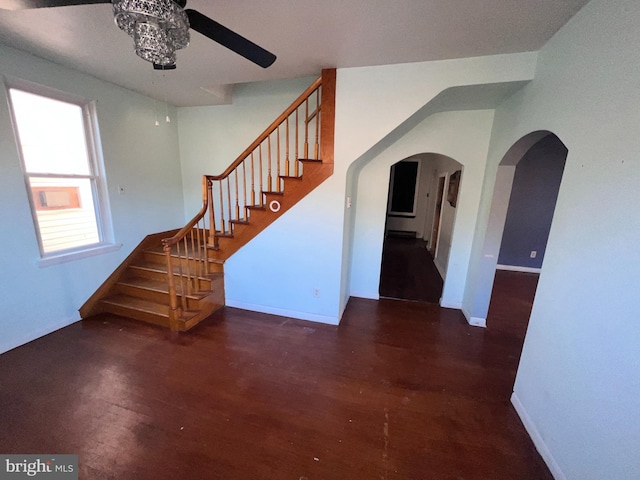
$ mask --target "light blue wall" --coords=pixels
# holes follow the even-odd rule
[[[569,150],[514,390],[513,401],[538,447],[558,479],[583,480],[628,480],[640,478],[640,348],[638,313],[640,309],[640,217],[638,213],[640,176],[640,134],[640,101],[638,47],[640,43],[640,3],[635,0],[592,0],[541,49],[535,81],[497,108],[487,174],[490,179],[483,193],[480,221],[487,225],[493,186],[499,162],[514,143],[532,131],[547,130],[556,134]],[[485,236],[481,225],[474,241],[480,258]],[[486,285],[486,278],[471,276],[469,284]]]
[[[38,267],[39,252],[7,103],[5,99],[0,104],[0,249],[2,253],[2,274],[0,278],[0,302],[3,312],[0,322],[0,353],[79,319],[78,309],[84,302],[146,234],[178,227],[183,223],[183,204],[178,153],[178,134],[174,123],[154,127],[156,101],[94,78],[6,47],[0,47],[0,73],[5,76],[29,81],[97,101],[97,111],[116,243],[123,245],[119,251],[43,268]],[[117,185],[125,186],[126,195],[117,195]],[[2,98],[6,99],[6,88],[2,82]]]
[[[438,249],[448,258],[437,258],[442,265],[447,265],[448,259],[452,260],[445,279],[442,300],[444,307],[461,308],[472,239],[480,196],[493,118],[493,110],[475,110],[477,111],[444,112],[429,116],[401,138],[374,158],[352,169],[352,173],[357,179],[353,204],[355,218],[350,281],[350,295],[368,298],[378,298],[380,272],[386,215],[387,197],[390,172],[390,166],[400,159],[424,152],[432,152],[452,158],[464,166],[463,183],[456,208],[449,212],[451,224],[455,215],[455,228],[444,228],[445,233],[453,233],[452,238],[440,238],[444,246]],[[458,140],[464,138],[464,143]]]
[[[335,145],[336,173],[328,180],[342,199],[332,215],[342,217],[340,233],[342,265],[339,312],[343,311],[352,292],[353,278],[365,274],[353,268],[352,260],[358,253],[355,247],[355,230],[358,212],[355,208],[346,209],[345,198],[355,198],[358,193],[358,172],[361,167],[401,139],[430,115],[448,110],[480,109],[493,108],[487,106],[485,98],[469,98],[470,92],[494,92],[494,87],[508,85],[512,88],[519,88],[534,75],[537,53],[529,53],[480,57],[456,60],[346,69],[339,69],[336,105],[336,138]],[[467,265],[453,257],[456,267],[466,270]],[[374,256],[380,258],[382,245],[381,240]],[[327,255],[327,263],[332,264],[335,260]],[[387,187],[381,193],[386,199]],[[355,296],[363,293],[354,291]]]

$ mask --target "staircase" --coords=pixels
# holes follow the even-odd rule
[[[250,145],[220,176],[204,175],[202,181],[202,208],[182,229],[147,236],[80,309],[82,319],[101,313],[110,313],[167,327],[174,331],[187,331],[224,305],[224,262],[237,251],[315,188],[333,173],[333,155],[335,92],[335,69],[327,70]]]

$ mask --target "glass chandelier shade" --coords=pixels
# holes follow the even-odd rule
[[[113,0],[113,10],[115,22],[120,29],[124,31],[134,39],[135,50],[137,55],[146,60],[155,64],[165,66],[174,64],[176,60],[175,50],[187,47],[190,39],[188,17],[181,7],[172,0]]]

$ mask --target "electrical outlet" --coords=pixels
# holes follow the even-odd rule
[[[530,257],[531,258],[536,258],[537,254],[537,251],[533,250],[532,252],[531,250]]]
[[[319,289],[314,289],[313,294],[313,296],[317,298],[320,294]]]

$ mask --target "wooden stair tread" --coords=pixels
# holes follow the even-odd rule
[[[166,265],[146,262],[140,260],[130,265],[128,269],[137,270],[143,270],[154,272],[167,274],[167,269]],[[224,274],[220,272],[210,272],[203,276],[199,275],[194,277],[196,278],[206,280],[219,276]],[[181,276],[180,267],[176,265],[173,265],[173,274],[177,276]],[[214,259],[209,259],[209,263],[221,263]],[[182,276],[187,276],[183,271]]]
[[[273,195],[277,195],[281,196],[285,194],[284,193],[283,191],[276,191],[266,190],[261,193],[266,194]]]
[[[118,284],[164,293],[168,293],[169,291],[168,284],[169,283],[142,277],[130,276],[119,281]],[[189,293],[185,296],[195,299],[201,299],[212,292],[209,290],[201,290],[203,291]],[[180,281],[176,286],[178,295],[182,295]]]
[[[115,294],[117,295],[111,295],[101,300],[104,304],[114,305],[127,308],[133,310],[140,311],[162,317],[166,317],[168,320],[169,314],[169,309],[167,305],[165,305],[125,295]]]
[[[137,320],[153,323],[163,326],[169,326],[169,306],[162,304],[125,295],[118,294],[107,296],[99,301],[108,307],[112,307],[115,309],[114,313]],[[178,321],[186,323],[198,316],[199,311],[183,311]]]
[[[130,266],[138,268],[144,268],[153,271],[166,273],[166,268],[163,268],[163,262],[148,262],[139,258]],[[181,258],[182,259],[188,259],[192,261],[205,261],[210,264],[220,265],[224,263],[220,260],[208,257],[204,252],[201,258],[196,259],[192,257],[186,257],[182,254],[179,258],[176,254],[172,254],[173,259]],[[164,252],[161,247],[146,248],[142,253],[145,254],[160,255],[164,257]],[[200,276],[197,278],[210,278],[223,274],[220,272],[215,272],[211,271],[204,277]],[[176,261],[173,266],[174,268],[174,275],[180,275],[179,268]],[[203,245],[204,250],[217,250],[217,247],[210,245]]]
[[[186,259],[184,258],[197,259],[192,255],[191,255],[193,251],[189,242],[187,251],[187,255],[184,254],[182,241],[181,243],[181,255],[179,256],[174,252],[171,253],[172,258],[181,258]],[[154,246],[146,248],[142,253],[146,253],[156,255],[160,255],[164,257],[166,255],[162,246]],[[206,247],[206,245],[200,245],[200,250]],[[197,245],[194,246],[198,249]]]
[[[279,178],[282,179],[286,179],[302,181],[304,177],[300,176],[282,175],[280,175]]]

